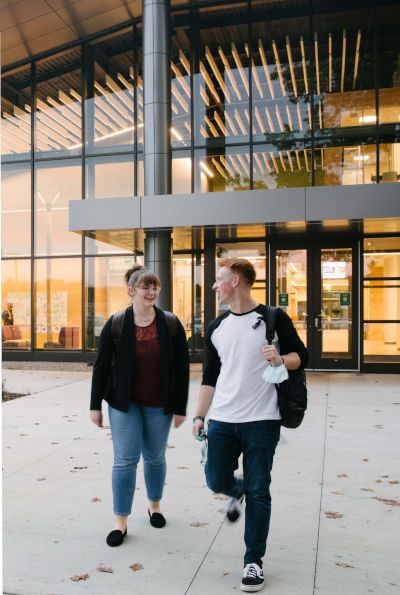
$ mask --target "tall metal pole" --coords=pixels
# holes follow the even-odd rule
[[[143,64],[144,98],[144,197],[171,193],[171,151],[170,132],[171,122],[170,57],[170,0],[143,0]],[[162,288],[158,301],[160,308],[171,309],[172,303],[172,246],[171,229],[157,231],[146,230],[145,245],[145,265],[160,277]]]

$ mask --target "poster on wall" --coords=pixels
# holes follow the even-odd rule
[[[13,316],[15,325],[30,325],[30,292],[8,292],[7,295],[7,304],[12,305],[13,307]]]
[[[61,327],[67,325],[68,317],[68,292],[58,291],[52,293],[52,300],[51,323],[53,332],[59,332]],[[47,296],[46,292],[37,292],[36,301],[36,325],[37,332],[43,333],[47,332]]]
[[[323,279],[342,279],[346,278],[346,261],[337,261],[335,262],[329,261],[327,262],[322,262],[322,273]]]

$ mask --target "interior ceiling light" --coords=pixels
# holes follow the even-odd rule
[[[200,161],[200,166],[205,172],[209,177],[213,177],[213,173],[211,171],[204,163]]]
[[[262,43],[261,39],[258,39],[258,44],[259,52],[262,62],[269,89],[271,96],[272,99],[274,99],[274,91],[272,83],[266,58],[264,49]]]
[[[277,70],[279,79],[281,86],[283,96],[286,96],[286,92],[282,74],[279,56],[275,40],[272,40],[272,46],[274,54]]]
[[[360,44],[361,38],[361,29],[358,30],[356,45],[355,58],[354,66],[353,83],[353,90],[355,90],[358,71],[359,57]]]

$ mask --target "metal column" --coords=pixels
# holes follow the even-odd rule
[[[170,131],[171,123],[170,74],[170,0],[143,0],[143,64],[144,98],[144,195],[171,194],[171,154]],[[171,229],[159,231],[146,230],[145,246],[145,265],[159,276],[163,287],[158,302],[159,307],[171,310],[172,302],[172,246]]]

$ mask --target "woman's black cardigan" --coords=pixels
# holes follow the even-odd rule
[[[114,344],[111,332],[112,317],[109,318],[101,332],[96,359],[93,371],[90,410],[101,410],[101,404],[103,399],[116,409],[127,412],[131,400],[136,361],[135,352],[136,341],[133,308],[129,306],[126,310],[119,339],[115,346],[116,378],[116,383],[113,382],[112,357]],[[185,331],[181,323],[177,319],[177,332],[175,337],[169,336],[164,311],[154,306],[156,313],[156,324],[160,350],[162,377],[165,401],[165,413],[172,413],[185,416],[188,395],[189,373],[189,356]]]

